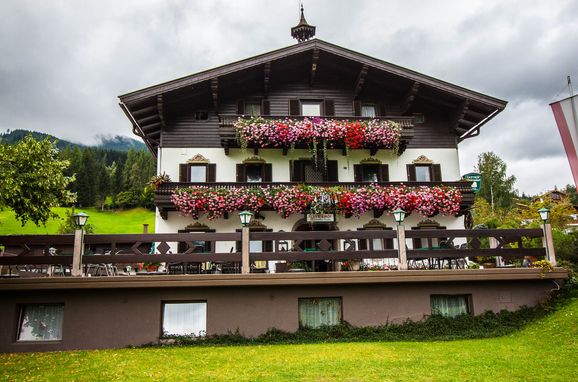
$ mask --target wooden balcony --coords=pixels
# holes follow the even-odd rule
[[[139,263],[166,263],[168,272],[156,272],[147,276],[170,275],[171,264],[186,265],[179,274],[188,274],[192,277],[205,273],[240,273],[242,257],[240,252],[234,250],[236,242],[241,240],[241,232],[223,233],[198,233],[85,235],[82,263],[86,266],[106,264],[112,268],[120,269],[128,264],[135,266]],[[541,229],[491,229],[469,230],[406,230],[406,242],[401,244],[406,247],[409,270],[467,269],[468,261],[478,256],[498,256],[505,261],[529,257],[540,260],[547,255],[542,243],[543,234]],[[275,261],[290,265],[297,262],[315,262],[330,263],[347,260],[389,259],[397,261],[399,244],[395,230],[369,230],[363,231],[261,232],[250,232],[249,240],[272,242],[269,252],[251,252],[248,257],[251,264],[257,261]],[[69,269],[72,263],[74,235],[9,235],[0,237],[0,245],[4,248],[0,255],[0,265],[3,277],[48,277],[56,275],[49,269]],[[172,253],[169,243],[183,243],[181,253]],[[414,239],[426,239],[427,244],[418,249],[413,248]],[[390,241],[392,245],[374,248],[376,240]],[[489,248],[484,238],[493,238],[497,244],[495,248]],[[360,240],[369,243],[363,250],[359,246]],[[68,276],[70,272],[63,271],[57,276]],[[121,273],[113,273],[106,276],[120,276]],[[222,249],[231,247],[231,251]],[[437,244],[432,244],[435,238]]]
[[[374,118],[355,116],[328,116],[323,118],[338,120],[346,120],[359,121],[375,119],[386,120],[392,121],[398,123],[402,129],[400,143],[398,153],[400,155],[404,152],[409,142],[413,137],[414,133],[414,117],[394,116],[381,116]],[[219,130],[219,135],[221,140],[221,144],[224,149],[227,156],[230,148],[238,148],[239,146],[234,127],[234,123],[240,118],[252,118],[246,116],[235,114],[222,114],[218,116],[220,121]],[[299,120],[312,117],[300,116],[272,115],[270,116],[263,116],[264,119],[281,119],[290,118],[295,120]],[[283,150],[283,155],[287,154],[289,147],[278,147]],[[257,156],[259,147],[251,147],[254,151]],[[296,148],[307,148],[307,145],[297,145]],[[372,148],[372,155],[375,155],[378,149]],[[337,147],[343,150],[343,155],[345,155],[345,147]]]
[[[184,188],[203,186],[213,188],[230,189],[242,187],[248,188],[261,187],[295,186],[302,183],[296,182],[262,182],[258,183],[236,182],[195,183],[173,182],[168,182],[160,185],[155,192],[155,205],[159,210],[162,217],[166,219],[166,215],[168,211],[176,211],[175,207],[171,200],[171,196],[177,188],[183,189]],[[433,186],[443,186],[456,188],[461,192],[463,197],[460,206],[461,211],[464,212],[473,205],[474,199],[474,194],[471,188],[471,182],[463,181],[407,182],[398,182],[386,182],[372,183],[382,186],[399,186],[404,185],[408,187]],[[370,183],[348,182],[324,182],[322,183],[306,183],[312,186],[330,187],[339,186],[348,189],[359,187],[365,184],[369,185]]]

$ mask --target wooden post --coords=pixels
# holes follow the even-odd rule
[[[73,259],[71,273],[72,276],[78,277],[82,276],[82,270],[83,238],[84,233],[82,229],[76,229],[74,235],[74,240]]]
[[[408,268],[407,258],[406,251],[405,230],[405,226],[401,225],[398,225],[397,230],[398,249],[399,259],[399,270],[407,270]]]
[[[241,272],[243,274],[250,274],[250,264],[249,247],[250,249],[249,242],[249,234],[250,232],[249,227],[243,227],[241,234],[242,234],[241,241],[241,257],[242,255]]]
[[[148,234],[149,224],[145,224],[147,223],[143,224],[143,234]]]
[[[489,245],[490,249],[496,249],[498,246],[498,242],[496,238],[494,237],[489,237]],[[496,267],[500,267],[504,265],[504,262],[501,256],[496,256],[496,261],[495,259]]]
[[[552,229],[551,224],[544,224],[543,228],[544,234],[543,240],[543,244],[546,249],[546,260],[550,261],[553,266],[557,266],[554,246],[552,233]]]

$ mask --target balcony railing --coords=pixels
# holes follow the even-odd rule
[[[399,124],[402,129],[398,154],[403,153],[408,142],[413,138],[414,132],[413,128],[415,117],[393,116],[380,116],[375,118],[355,116],[329,116],[324,118],[339,120],[367,120],[376,119],[393,121]],[[239,147],[237,140],[234,124],[240,118],[251,118],[251,117],[235,114],[221,114],[219,117],[220,122],[219,135],[221,139],[221,143],[227,154],[230,147]],[[263,116],[264,119],[283,119],[288,118],[296,120],[300,120],[312,117],[300,116],[272,115],[270,116]],[[286,154],[288,148],[283,148],[283,153]],[[297,146],[297,148],[306,148],[306,146]],[[253,147],[257,152],[259,147]]]
[[[187,265],[178,269],[194,269],[194,273],[214,271],[240,272],[242,256],[235,248],[241,237],[241,232],[229,233],[130,234],[116,235],[86,235],[84,242],[85,247],[82,262],[85,266],[94,265],[105,265],[119,269],[127,265],[135,266],[139,263],[166,263],[168,271],[174,264]],[[498,256],[505,260],[522,259],[527,256],[536,259],[545,258],[546,252],[539,238],[543,238],[541,229],[475,230],[406,230],[406,243],[409,269],[436,268],[464,268],[477,256]],[[296,262],[330,262],[346,260],[397,259],[399,244],[395,230],[367,230],[361,231],[262,232],[251,232],[249,240],[270,242],[270,252],[250,252],[249,257],[251,263],[258,261],[282,261],[289,265]],[[72,264],[74,240],[73,235],[10,235],[0,237],[2,275],[23,276],[44,276],[55,274],[48,270],[55,267],[62,270],[60,275],[68,275],[67,269]],[[413,242],[418,239],[429,244],[413,250]],[[181,253],[171,253],[170,242],[174,251],[178,242],[183,243]],[[489,248],[485,238],[493,238],[497,244],[495,248]],[[359,249],[360,240],[367,243],[366,249]]]

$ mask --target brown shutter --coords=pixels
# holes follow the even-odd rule
[[[387,114],[386,106],[384,102],[380,102],[382,103],[379,103],[379,116],[386,116]]]
[[[413,244],[413,249],[421,249],[422,247],[421,243],[421,239],[418,239],[414,238],[413,240],[412,238]]]
[[[246,180],[245,169],[245,165],[243,164],[236,164],[236,181],[239,182],[245,182]]]
[[[301,114],[300,107],[300,103],[298,99],[290,99],[289,102],[289,115],[293,116],[297,116]]]
[[[327,116],[334,116],[335,114],[335,109],[334,100],[330,99],[326,99],[324,102],[324,115]]]
[[[207,182],[216,182],[216,164],[208,164],[207,167]]]
[[[388,165],[386,164],[380,164],[378,169],[379,179],[380,182],[388,182],[389,180],[389,174]]]
[[[327,181],[332,182],[338,182],[338,161],[336,160],[328,160],[327,163]]]
[[[359,239],[358,242],[358,250],[366,250],[368,249],[367,242],[368,244],[368,240],[366,239]]]
[[[263,241],[263,252],[273,252],[273,241],[269,240],[267,241]],[[271,232],[274,230],[270,229],[266,229],[265,232]]]
[[[304,180],[303,167],[304,161],[300,160],[292,160],[294,161],[290,161],[290,178],[292,182],[301,182]]]
[[[358,164],[354,164],[354,181],[357,182],[362,182],[363,180],[363,169],[362,165]]]
[[[238,100],[237,105],[237,114],[239,115],[243,115],[245,113],[244,106],[244,101],[242,100]]]
[[[411,164],[409,164],[406,166],[407,170],[407,177],[408,181],[416,181],[416,176],[415,165]]]
[[[263,172],[262,175],[263,182],[272,182],[272,164],[268,163],[266,163],[262,165]]]
[[[354,101],[353,103],[353,107],[354,115],[357,116],[361,116],[361,102],[357,101]]]
[[[189,181],[188,176],[189,172],[188,171],[188,165],[186,164],[180,164],[179,167],[179,182],[187,182]]]
[[[270,106],[270,101],[268,100],[263,100],[262,103],[262,115],[267,116],[271,115]]]
[[[435,164],[433,165],[432,166],[432,180],[435,181],[442,181],[441,168],[440,164]]]

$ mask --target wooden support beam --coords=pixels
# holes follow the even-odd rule
[[[459,125],[464,125],[470,128],[476,125],[476,123],[475,122],[464,119],[457,120]]]
[[[368,65],[363,65],[361,68],[354,86],[354,98],[357,98],[362,89],[369,68]]]
[[[485,119],[487,115],[474,111],[470,109],[468,109],[465,114],[473,117],[479,120]]]
[[[269,89],[270,76],[271,68],[271,62],[269,61],[270,62],[266,62],[264,66],[264,93],[265,97],[267,97]]]
[[[157,105],[158,117],[161,123],[161,127],[164,131],[166,124],[165,125],[164,109],[164,98],[162,94],[157,96]]]
[[[154,115],[148,116],[141,119],[137,119],[138,124],[141,126],[143,126],[151,122],[158,122],[158,115],[156,114]]]
[[[313,86],[318,67],[319,59],[319,52],[320,52],[318,48],[314,48],[313,51],[311,69],[311,71],[310,86]]]
[[[214,109],[216,115],[218,115],[218,88],[218,77],[216,78],[212,78],[211,81],[211,92],[213,101],[213,105]]]
[[[135,119],[144,115],[156,112],[157,108],[157,106],[156,105],[152,105],[141,109],[135,110],[132,114]]]
[[[146,125],[141,125],[141,129],[142,129],[144,133],[146,129],[147,132],[148,131],[155,130],[153,129],[160,128],[161,126],[161,121],[153,123]]]
[[[412,106],[420,86],[420,82],[414,81],[411,87],[405,96],[401,104],[401,106],[400,111],[402,115],[406,113],[411,107]]]
[[[457,110],[454,117],[452,125],[453,130],[457,130],[457,129],[460,125],[460,120],[464,120],[464,118],[466,113],[469,108],[469,99],[465,99]]]

